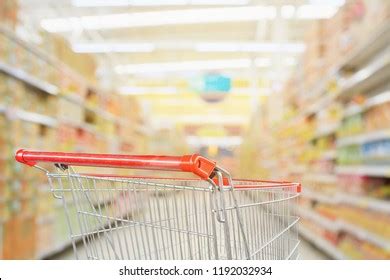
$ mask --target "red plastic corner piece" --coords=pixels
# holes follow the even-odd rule
[[[197,154],[193,154],[195,155],[191,155],[183,156],[181,163],[181,169],[182,171],[191,172],[197,175],[201,178],[204,179],[208,179],[215,168],[216,166],[216,162],[210,160]]]
[[[302,187],[300,183],[297,187],[296,191],[298,192],[296,193],[301,193],[302,189]]]
[[[15,157],[15,158],[18,162],[31,166],[35,166],[36,162],[26,161],[24,158],[24,154],[25,150],[24,149],[20,149],[16,152]]]

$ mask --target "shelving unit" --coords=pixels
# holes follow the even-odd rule
[[[102,102],[92,105],[83,92],[87,88],[97,92],[98,100],[103,100],[103,94],[93,85],[84,79],[77,73],[57,59],[18,38],[13,32],[0,25],[0,35],[16,45],[32,59],[36,60],[54,69],[59,77],[64,76],[80,86],[81,91],[76,92],[63,87],[59,80],[45,80],[21,68],[17,65],[10,65],[0,55],[0,74],[6,79],[20,84],[23,91],[23,99],[38,96],[48,103],[39,108],[31,104],[19,105],[12,95],[0,103],[0,112],[10,125],[14,125],[18,128],[29,129],[35,133],[44,133],[39,141],[35,139],[28,139],[29,148],[44,149],[61,149],[61,140],[64,136],[72,140],[65,148],[106,153],[114,152],[121,153],[121,143],[116,136],[118,130],[127,130],[129,134],[136,132],[141,139],[145,135],[140,123],[126,117],[109,112]],[[62,220],[55,204],[51,205],[46,198],[52,199],[50,192],[37,192],[33,189],[28,196],[20,194],[19,188],[14,188],[13,185],[31,186],[32,189],[42,184],[47,180],[40,177],[31,182],[28,181],[31,170],[27,169],[19,170],[20,166],[14,166],[15,162],[7,159],[1,159],[6,161],[13,174],[6,180],[10,195],[0,202],[10,204],[14,201],[25,200],[36,201],[29,216],[28,224],[33,232],[23,232],[15,226],[26,218],[25,213],[9,209],[9,219],[4,221],[5,225],[5,245],[9,246],[14,243],[7,239],[18,238],[24,234],[40,237],[36,240],[29,240],[35,244],[30,246],[22,256],[18,251],[10,248],[1,248],[7,253],[1,257],[9,258],[31,258],[46,259],[72,246],[66,235],[58,237],[56,231],[58,227],[62,227]],[[71,110],[67,118],[60,116],[57,110],[58,106],[69,106],[58,102],[64,99],[74,107],[64,108],[64,111],[77,109],[77,113],[72,115]],[[15,149],[21,146],[16,133],[16,137],[8,134],[9,149]],[[86,115],[94,114],[94,122],[87,120]],[[46,244],[45,249],[41,248],[39,242]],[[114,130],[107,130],[106,125],[112,126]],[[45,237],[46,231],[51,231],[50,236]],[[56,148],[50,148],[45,145],[56,145]],[[137,147],[135,142],[131,142],[132,146]],[[44,139],[50,135],[56,137]],[[26,133],[25,138],[32,137]],[[104,121],[104,127],[99,123]],[[20,220],[20,222],[13,222],[12,220]],[[18,132],[13,128],[12,133]],[[37,218],[33,215],[37,211]],[[11,231],[15,236],[10,236]],[[55,108],[47,108],[52,105]],[[126,131],[120,132],[126,135]],[[75,134],[66,135],[70,132]],[[129,125],[132,121],[134,125]]]
[[[301,113],[294,118],[293,121],[297,120],[308,115],[315,114],[338,98],[340,98],[345,94],[346,90],[357,89],[361,82],[374,75],[379,68],[380,72],[386,76],[389,64],[389,58],[388,51],[384,54],[383,59],[378,59],[372,64],[361,70],[360,74],[355,76],[350,77],[342,82],[337,91],[330,94],[326,94],[326,89],[329,84],[340,79],[340,73],[347,69],[360,66],[362,62],[366,60],[374,55],[385,46],[388,45],[390,30],[390,21],[385,21],[371,37],[359,46],[355,48],[354,52],[338,65],[333,68],[329,72],[318,84],[317,87],[310,96],[316,100],[312,105],[301,109]],[[302,95],[306,95],[304,92]]]
[[[314,234],[308,229],[301,227],[300,229],[300,233],[304,238],[308,240],[321,250],[332,258],[337,260],[341,260],[346,259],[346,256],[342,255],[344,254],[338,250],[336,246],[335,246],[329,242],[319,237],[318,237]]]
[[[390,23],[388,18],[374,29],[367,38],[352,48],[343,59],[335,61],[325,74],[321,74],[312,88],[301,87],[307,77],[302,75],[301,71],[297,71],[291,81],[299,86],[295,89],[287,88],[285,92],[294,96],[277,96],[287,100],[286,108],[291,108],[295,114],[290,113],[278,123],[271,123],[265,133],[271,135],[270,144],[265,148],[261,145],[257,146],[263,176],[272,179],[283,177],[286,180],[302,182],[303,188],[301,203],[297,206],[299,214],[304,221],[327,233],[322,235],[312,231],[310,227],[300,226],[301,235],[334,259],[344,259],[357,254],[344,251],[351,247],[346,245],[351,240],[364,245],[362,249],[358,246],[356,250],[363,250],[361,254],[367,254],[366,248],[371,248],[382,257],[386,255],[390,257],[390,236],[384,226],[380,236],[374,232],[380,226],[372,217],[377,217],[390,228],[389,212],[390,208],[390,200],[385,198],[380,192],[390,181],[390,161],[383,157],[365,156],[369,146],[382,141],[390,141],[390,128],[383,119],[383,127],[368,127],[364,122],[361,128],[353,128],[354,123],[348,119],[361,117],[363,123],[378,107],[390,102],[389,86],[390,72]],[[365,194],[363,184],[370,179],[378,190],[374,192],[371,186]],[[351,215],[365,210],[364,223],[355,220],[360,214]],[[355,148],[353,157],[347,158],[350,147]],[[381,125],[380,118],[377,117],[375,125]],[[347,130],[349,124],[352,128],[350,134]],[[337,217],[331,220],[327,215]],[[268,161],[272,161],[273,165],[269,166]],[[267,110],[265,105],[263,111]]]
[[[386,165],[376,165],[372,166],[366,165],[358,165],[356,166],[342,166],[336,167],[336,173],[338,174],[357,175],[361,175],[379,177],[389,177],[390,179],[390,166]]]

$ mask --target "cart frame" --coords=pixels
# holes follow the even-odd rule
[[[233,180],[228,172],[213,161],[198,155],[172,156],[138,156],[103,154],[45,152],[21,150],[16,152],[16,160],[24,164],[35,167],[45,172],[48,178],[54,197],[60,200],[65,211],[65,217],[76,258],[99,259],[297,259],[299,243],[297,227],[299,218],[294,212],[295,202],[301,190],[301,185],[297,183],[253,180]],[[140,177],[94,173],[78,173],[73,166],[79,166],[189,172],[195,174],[200,179],[189,179],[150,177]],[[56,172],[50,172],[38,163],[53,163],[56,167]]]

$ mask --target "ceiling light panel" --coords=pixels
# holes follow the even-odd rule
[[[301,19],[325,19],[333,17],[336,13],[339,7],[338,6],[330,5],[301,5],[297,10],[296,14],[296,18]]]
[[[109,0],[111,1],[103,0],[72,0],[72,5],[76,7],[109,7],[132,6],[146,7],[155,6],[183,6],[187,5],[210,6],[219,6],[217,5],[226,6],[234,6],[245,5],[249,3],[249,0],[158,0],[160,1],[152,0]]]
[[[118,92],[123,95],[141,95],[150,94],[169,95],[174,95],[178,94],[178,89],[175,87],[145,87],[127,86],[123,86],[125,87],[120,87],[118,88]]]
[[[170,42],[120,42],[76,43],[71,44],[74,52],[83,53],[107,53],[111,52],[118,53],[147,52],[151,52],[157,50],[179,50],[203,52],[235,52],[258,53],[286,53],[297,54],[302,53],[305,49],[305,44],[301,42],[282,43],[266,42],[198,42],[200,43],[192,42],[187,42],[174,41]]]
[[[124,65],[119,65],[115,67],[115,71],[119,74],[151,73],[156,72],[177,72],[188,71],[211,70],[226,69],[245,68],[249,68],[251,65],[251,60],[243,58],[243,59],[212,60],[196,61],[183,61],[179,62],[159,63],[134,64]]]
[[[268,42],[264,43],[250,42],[236,43],[238,42],[221,42],[223,43],[214,42],[207,43],[202,43],[196,44],[195,49],[200,52],[258,52],[281,53],[301,53],[305,50],[305,46],[302,42],[292,43],[278,43]]]
[[[151,52],[155,50],[155,45],[151,43],[120,43],[116,44],[104,43],[79,43],[75,44],[72,44],[72,50],[77,53],[131,53],[135,52],[136,53]]]
[[[272,6],[248,6],[246,7],[237,7],[217,8],[159,11],[136,13],[114,14],[63,18],[43,19],[40,24],[44,29],[50,32],[68,32],[74,30],[97,30],[123,28],[150,26],[157,26],[181,24],[197,24],[202,23],[225,22],[255,21],[265,19],[274,19],[276,16],[276,8]]]

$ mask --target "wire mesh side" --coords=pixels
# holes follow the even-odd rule
[[[295,203],[298,196],[295,185],[266,187],[259,185],[258,187],[252,186],[249,188],[240,188],[230,192],[226,204],[226,212],[231,224],[230,228],[232,255],[232,259],[259,259],[263,260],[296,259],[298,256],[299,241],[297,228],[299,219],[295,212]],[[240,226],[245,229],[240,232]]]
[[[51,174],[49,176],[54,193],[61,198],[69,221],[70,235],[74,245],[76,257],[82,259],[216,259],[215,253],[212,249],[215,238],[212,230],[213,214],[210,203],[209,186],[207,182],[201,181],[188,183],[176,181],[172,185],[168,182],[160,183],[150,180],[144,182],[125,179],[100,178],[84,176],[69,173],[68,175]]]
[[[293,259],[297,258],[298,236],[296,228],[298,219],[293,210],[293,204],[297,195],[294,186],[276,186],[269,188],[255,185],[247,189],[223,188],[219,191],[212,189],[208,182],[197,180],[180,180],[109,178],[79,175],[70,169],[67,174],[48,174],[53,194],[60,199],[65,210],[65,215],[76,257],[80,259]]]

